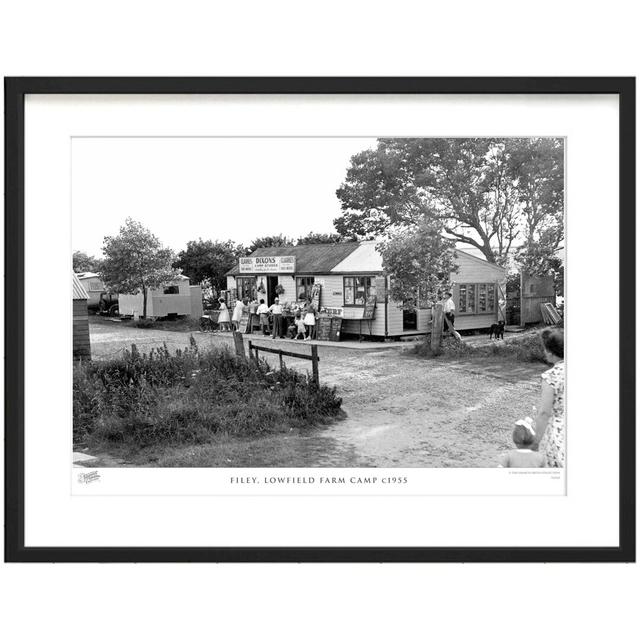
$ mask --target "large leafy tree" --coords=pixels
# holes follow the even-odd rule
[[[101,276],[107,287],[117,293],[135,294],[143,292],[143,317],[146,317],[148,291],[168,283],[175,279],[181,273],[171,266],[175,259],[173,252],[168,248],[164,248],[157,237],[140,223],[128,217],[117,235],[104,237],[103,250],[105,257],[101,269]]]
[[[337,233],[322,233],[310,232],[305,236],[301,237],[296,241],[296,245],[323,244],[333,244],[349,240]]]
[[[226,288],[226,274],[236,263],[238,257],[245,254],[245,249],[231,240],[223,241],[204,240],[199,239],[187,242],[187,248],[179,253],[173,266],[180,269],[194,283],[198,283],[219,290]]]
[[[81,251],[74,251],[72,256],[73,266],[73,271],[77,273],[88,272],[99,272],[101,267],[102,261]]]
[[[333,222],[338,233],[346,237],[374,238],[385,234],[390,227],[412,225],[424,220],[439,219],[448,238],[480,249],[488,261],[505,264],[517,246],[527,238],[537,239],[544,230],[552,229],[558,237],[562,238],[563,182],[563,141],[556,139],[437,138],[378,139],[377,147],[354,155],[344,182],[336,192],[344,213]]]
[[[270,247],[289,246],[295,244],[294,240],[280,234],[279,235],[267,236],[261,237],[254,239],[247,249],[247,253],[251,253],[259,248]]]
[[[382,256],[384,270],[390,277],[390,294],[393,299],[404,304],[408,308],[415,307],[417,302],[429,305],[437,300],[440,293],[450,288],[450,274],[456,271],[454,241],[444,238],[441,223],[435,219],[425,219],[415,224],[396,226],[388,231],[386,238],[376,245]]]

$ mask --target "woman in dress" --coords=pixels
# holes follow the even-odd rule
[[[303,320],[303,322],[307,330],[307,336],[304,340],[309,340],[315,338],[315,310],[310,300],[308,300],[305,306],[305,314]]]
[[[565,375],[564,352],[564,330],[557,328],[543,330],[541,336],[545,352],[545,359],[554,366],[542,374],[542,383],[541,396],[535,422],[535,439],[539,452],[545,456],[547,467],[565,467],[565,429],[564,406]]]
[[[235,304],[233,312],[232,321],[233,326],[234,330],[238,331],[240,326],[240,321],[242,317],[244,309],[248,301],[245,299],[242,300],[238,299]]]
[[[225,303],[224,298],[220,298],[219,301],[220,305],[219,309],[218,324],[221,330],[226,331],[230,331],[230,318],[228,309]]]

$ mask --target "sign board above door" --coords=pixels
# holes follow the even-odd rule
[[[295,267],[296,261],[295,256],[259,256],[255,257],[245,257],[239,258],[239,271],[241,274],[248,273],[256,274],[273,273],[295,273]]]

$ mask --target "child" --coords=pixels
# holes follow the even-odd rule
[[[269,317],[268,319],[269,307],[265,303],[265,299],[260,299],[260,304],[257,308],[256,312],[259,316],[260,320],[260,324],[262,331],[263,335],[268,335],[269,331]]]
[[[219,299],[220,307],[219,307],[220,311],[218,319],[218,324],[221,330],[226,331],[230,331],[230,319],[229,312],[225,303],[224,297]]]
[[[532,418],[527,418],[522,420],[517,420],[513,433],[513,440],[517,448],[506,453],[500,456],[499,467],[512,468],[538,468],[546,466],[546,461],[544,455],[532,449],[535,444],[535,433]]]
[[[295,325],[297,329],[297,332],[294,339],[299,339],[306,340],[306,326],[300,312],[298,311],[295,317]]]
[[[304,324],[306,327],[306,340],[310,340],[315,338],[315,311],[311,301],[307,301],[305,308]]]

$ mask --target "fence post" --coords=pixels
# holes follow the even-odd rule
[[[282,371],[284,366],[283,361],[283,357],[282,352],[279,352],[279,356],[280,370]]]
[[[431,338],[431,348],[434,353],[438,353],[440,351],[442,338],[443,324],[444,320],[443,305],[441,302],[437,302],[434,307],[433,314],[433,320]]]
[[[242,334],[238,331],[234,331],[233,333],[236,355],[241,358],[246,359],[246,355],[245,353]]]
[[[319,386],[319,377],[318,362],[318,358],[317,345],[311,345],[312,363],[312,373],[313,379],[316,385]]]

